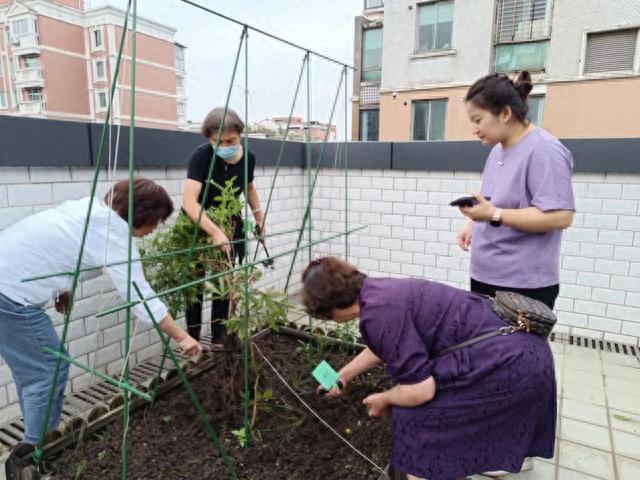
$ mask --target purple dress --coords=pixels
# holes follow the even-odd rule
[[[436,382],[436,395],[432,401],[413,408],[392,407],[393,446],[390,464],[398,470],[431,480],[451,480],[462,476],[497,470],[518,472],[525,457],[553,457],[556,425],[556,386],[553,357],[546,339],[531,333],[519,332],[506,336],[497,336],[438,358],[433,358],[438,351],[506,325],[492,310],[489,300],[476,294],[437,283],[418,279],[380,279],[366,278],[360,296],[360,328],[364,341],[374,353],[384,361],[390,375],[400,384],[410,384],[422,381],[432,375]]]

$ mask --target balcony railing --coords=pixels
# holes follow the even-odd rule
[[[15,77],[16,83],[41,83],[43,80],[43,70],[38,67],[29,67],[15,70]]]
[[[44,113],[46,109],[46,103],[42,101],[19,101],[19,109],[20,113],[25,114],[37,114]]]
[[[14,50],[19,50],[33,48],[39,48],[38,34],[33,33],[29,33],[18,36],[14,36],[11,42]]]

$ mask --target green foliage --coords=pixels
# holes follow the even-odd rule
[[[181,250],[186,250],[191,247],[195,231],[196,239],[194,252],[169,255],[143,262],[144,273],[151,286],[157,291],[164,291],[200,277],[204,274],[211,274],[225,271],[231,268],[229,261],[219,248],[212,248],[210,237],[186,215],[182,214],[177,217],[174,226],[165,231],[159,232],[149,239],[144,241],[140,250],[142,256],[155,256]],[[228,238],[233,238],[234,223],[241,214],[244,203],[237,197],[238,188],[234,187],[233,180],[228,180],[224,187],[214,184],[221,191],[214,199],[220,204],[216,207],[206,210],[203,214],[210,218],[216,225],[224,231]],[[201,284],[163,297],[171,314],[175,316],[197,301],[199,295],[205,292],[205,287]]]
[[[233,267],[219,248],[212,248],[208,235],[203,231],[186,215],[179,215],[174,226],[167,230],[157,234],[144,242],[140,252],[142,256],[166,255],[143,263],[146,278],[156,291],[163,291],[202,277],[226,271]],[[260,290],[255,286],[263,274],[258,267],[250,267],[162,297],[174,317],[196,301],[202,293],[207,298],[230,299],[230,317],[225,323],[229,333],[244,337],[244,321],[245,277],[249,286],[246,298],[249,306],[249,332],[269,327],[275,330],[281,325],[286,324],[288,310],[294,306],[286,302],[286,293],[272,290]],[[221,193],[214,198],[219,205],[204,212],[213,222],[224,231],[228,238],[233,238],[236,220],[241,217],[245,203],[238,197],[238,188],[234,187],[233,180],[228,180],[223,188],[214,183]],[[188,253],[168,255],[170,252],[189,249],[196,231],[196,250],[192,253],[190,263]]]
[[[235,437],[241,447],[243,448],[247,445],[248,441],[248,437],[247,432],[245,428],[243,428],[236,430],[232,430],[231,432]]]

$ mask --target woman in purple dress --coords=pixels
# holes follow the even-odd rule
[[[363,400],[371,416],[379,416],[391,409],[393,437],[391,465],[414,479],[449,480],[491,470],[519,471],[525,457],[552,458],[554,451],[556,416],[556,388],[553,357],[546,339],[530,333],[520,332],[491,338],[441,356],[436,353],[506,325],[492,310],[490,300],[476,294],[437,283],[418,279],[369,278],[347,263],[332,257],[326,257],[312,262],[303,273],[303,303],[311,315],[340,323],[360,318],[360,331],[367,348],[340,370],[340,378],[345,387],[357,376],[383,363],[397,384],[393,389],[370,395]],[[340,395],[339,391],[332,389],[328,396]]]

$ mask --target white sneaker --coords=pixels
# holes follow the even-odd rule
[[[483,472],[481,475],[491,477],[500,477],[505,476],[510,474],[512,472],[502,471],[490,471],[488,472]],[[533,462],[531,457],[526,457],[523,462],[520,472],[527,471],[533,469]]]

